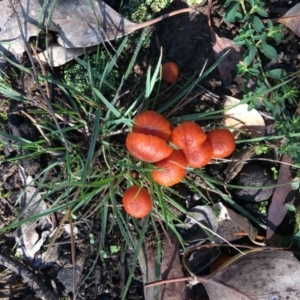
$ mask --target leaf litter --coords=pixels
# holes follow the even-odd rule
[[[45,4],[37,0],[20,0],[19,4],[16,8],[16,13],[10,18],[4,17],[7,21],[0,32],[0,42],[5,42],[2,46],[15,55],[25,51],[22,34],[27,42],[31,37],[38,35],[41,29],[51,30],[57,33],[57,44],[55,43],[40,56],[43,62],[47,61],[54,66],[60,65],[84,53],[84,48],[89,48],[88,52],[96,49],[90,48],[99,44],[125,36],[135,31],[154,24],[164,19],[178,14],[192,11],[191,8],[182,9],[139,24],[131,22],[119,14],[103,1],[99,0],[90,1],[86,0],[75,0],[70,1],[58,0],[53,8],[53,2]],[[21,23],[22,31],[21,33],[18,24],[18,17]],[[3,9],[3,13],[8,13]],[[9,4],[9,1],[4,7]]]
[[[250,297],[246,296],[244,298],[239,291],[245,294],[249,292],[253,293],[253,291],[239,289],[243,284],[239,283],[235,285],[230,282],[232,276],[232,278],[237,274],[232,272],[226,267],[225,271],[227,272],[226,275],[230,274],[231,276],[221,276],[221,278],[216,275],[212,278],[211,282],[203,283],[209,291],[210,299],[235,299],[239,299],[238,297],[242,297],[241,299],[250,299]],[[237,265],[236,272],[239,271],[245,272],[249,270],[245,279],[252,281],[248,277],[254,276],[257,277],[257,268],[253,268],[258,264],[262,271],[270,272],[270,270],[277,269],[275,270],[282,268],[281,263],[276,264],[276,261],[280,261],[281,257],[281,254],[275,253],[277,254],[271,258],[273,260],[267,259],[273,255],[266,256],[268,255],[263,256],[263,255],[252,256],[252,254],[247,254],[246,256],[251,256],[250,258],[249,259],[251,263],[245,265],[243,259],[238,259],[233,263],[233,267]],[[162,269],[169,272],[163,272],[161,273],[165,275],[167,273],[167,275],[164,279],[172,277],[172,276],[177,277],[183,276],[181,264],[177,254],[178,252],[178,240],[176,245],[174,243],[174,237],[164,239],[164,244],[165,246],[163,252],[164,260],[162,261],[166,260],[166,264],[164,265]],[[264,281],[264,286],[266,290],[270,286],[274,286],[279,290],[278,286],[280,285],[281,290],[277,292],[286,295],[287,291],[289,292],[288,296],[291,297],[290,299],[299,299],[297,298],[293,298],[295,296],[300,296],[296,293],[300,293],[295,289],[291,293],[289,289],[295,288],[291,285],[287,287],[281,282],[279,278],[276,279],[278,280],[274,283]],[[225,39],[221,39],[214,33],[212,33],[218,46],[214,48],[216,54],[216,58],[220,57],[224,53],[224,49],[232,46],[232,41],[229,40],[229,45]],[[116,37],[123,36],[131,32],[130,30],[129,28],[126,32],[127,28],[126,25],[121,31],[121,33],[112,30],[112,31],[108,30],[109,36],[106,36],[106,34],[103,34],[101,30],[96,33],[102,38],[97,40],[97,43],[104,40],[114,36]],[[231,68],[233,64],[232,62],[227,65],[221,65],[219,70],[222,77],[224,81],[227,80],[229,75],[233,69]],[[179,296],[180,294],[179,292],[176,297],[176,291],[186,287],[186,284],[178,285],[175,284],[170,292],[171,299],[185,299],[183,295]],[[68,50],[68,46],[73,45],[73,40],[70,44],[68,40],[64,40],[63,31],[59,32],[58,30],[60,37],[59,35],[58,43],[60,42],[63,45],[57,44],[54,46],[61,47],[67,51]],[[31,34],[35,35],[40,27],[40,25],[36,23],[33,27],[29,26],[28,28]],[[284,258],[286,262],[294,263],[299,269],[298,262],[296,259],[294,260],[289,257],[293,256],[289,252],[288,256],[288,260],[286,257]],[[225,293],[228,293],[228,298],[227,298],[222,294],[217,294],[223,292],[224,285],[230,285],[229,290],[225,287]],[[257,232],[254,229],[254,232],[251,228],[248,231],[250,237],[253,238]],[[131,22],[125,19],[127,21],[123,21],[130,27],[130,22],[134,28],[134,23]],[[50,28],[50,26],[57,26],[57,24],[49,24],[45,23],[46,27]],[[299,273],[292,272],[291,276],[295,276],[299,278]],[[171,273],[169,266],[172,262],[174,270]],[[280,274],[287,276],[287,271],[283,270]],[[170,262],[169,258],[173,257],[176,256],[176,260]],[[75,56],[80,54],[83,50],[79,47],[79,51],[78,51]],[[148,265],[147,272],[151,265],[154,269],[154,262]],[[169,289],[163,288],[159,291],[165,291],[169,292]],[[16,48],[19,52],[22,48],[22,52],[25,50],[19,45],[20,48]],[[106,20],[103,22],[107,21],[108,27],[113,25]],[[106,7],[105,12],[109,11],[110,7]],[[241,228],[246,227],[250,225],[248,224],[241,226]],[[221,290],[220,285],[216,284],[217,281],[221,283]],[[270,263],[270,267],[263,263]],[[117,21],[123,20],[121,16]],[[67,59],[71,59],[72,53]],[[57,63],[59,64],[65,63],[61,61]],[[30,1],[35,5],[35,1]],[[258,260],[257,264],[255,264],[255,260]],[[263,293],[264,293],[264,289],[263,291],[257,291]],[[18,40],[19,36],[14,39]],[[0,4],[4,4],[3,0]],[[0,40],[1,36],[2,32],[0,32]],[[72,38],[72,34],[68,37]],[[230,84],[229,80],[226,84]],[[249,269],[251,265],[253,269]],[[293,282],[294,282],[294,278],[291,278]],[[58,26],[61,25],[58,21]],[[283,178],[286,179],[286,174]],[[169,299],[167,298],[159,298],[162,299]],[[235,50],[239,53],[238,49]],[[31,245],[27,248],[30,249]],[[298,282],[294,283],[299,285]],[[80,46],[80,40],[78,43]],[[221,296],[223,298],[217,298]],[[154,299],[153,297],[148,299]],[[258,298],[252,298],[255,299],[260,299]],[[56,54],[52,56],[55,57]],[[228,212],[230,216],[230,212],[226,211]],[[282,251],[278,253],[283,253]],[[78,50],[76,46],[75,50],[76,49]],[[66,26],[65,28],[67,28],[67,24]],[[273,254],[276,252],[272,252]],[[148,279],[150,279],[150,275]],[[25,2],[20,1],[23,3]],[[128,21],[129,23],[125,22]],[[143,23],[145,27],[145,24]],[[170,243],[171,241],[171,247]],[[39,14],[40,16],[40,11]],[[1,25],[0,28],[1,30]],[[110,38],[113,39],[115,38]],[[82,46],[85,47],[87,46]],[[230,79],[231,81],[231,76]]]

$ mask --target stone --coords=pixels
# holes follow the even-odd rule
[[[240,172],[237,177],[236,185],[248,187],[251,186],[264,187],[269,185],[273,185],[276,183],[271,173],[265,168],[259,165],[255,164],[247,165]],[[274,191],[274,188],[239,188],[235,190],[235,194],[237,198],[246,202],[261,202],[269,199]]]

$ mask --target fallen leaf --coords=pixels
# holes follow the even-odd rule
[[[289,10],[283,16],[276,19],[275,18],[276,22],[283,24],[296,34],[299,38],[300,36],[300,3],[298,3],[295,5]]]
[[[293,200],[296,191],[292,189],[291,184],[284,184],[286,185],[277,186],[273,194],[270,206],[268,211],[267,224],[267,233],[266,238],[269,239],[274,233],[276,229],[281,223],[286,215],[287,211],[285,204],[290,202]],[[283,162],[281,165],[279,170],[277,183],[278,185],[286,183],[291,182],[291,166],[283,163],[294,164],[293,163],[293,160],[284,153],[281,160]]]
[[[212,207],[207,205],[197,205],[189,210],[189,215],[185,218],[184,224],[180,224],[176,226],[177,229],[180,234],[185,242],[190,243],[196,242],[203,243],[209,239],[207,232],[202,229],[198,223],[203,225],[214,232],[216,232],[218,227],[218,221],[216,215],[213,211]]]
[[[4,26],[13,13],[13,11],[11,7],[10,6],[10,0],[3,0],[1,1],[0,2],[0,10],[1,14],[0,23],[0,32]]]
[[[142,271],[143,279],[144,283],[152,282],[158,279],[156,274],[157,266],[160,265],[160,277],[162,280],[175,278],[184,277],[184,274],[182,270],[182,265],[179,256],[179,243],[178,239],[170,229],[166,234],[163,240],[163,247],[161,263],[156,261],[155,248],[146,241],[144,243],[139,254],[139,260]],[[145,287],[144,292],[145,300],[184,300],[193,299],[191,296],[192,291],[187,286],[185,282],[171,282],[164,285],[160,285],[156,287]]]
[[[208,239],[208,233],[211,237],[217,243],[224,243],[225,240],[230,242],[241,238],[246,235],[256,244],[255,239],[257,235],[257,231],[246,218],[225,207],[222,203],[218,202],[213,207],[205,205],[193,207],[189,212],[191,216],[187,216],[185,223],[176,226],[184,241],[190,243],[194,242],[203,243]],[[212,231],[210,233],[202,229],[199,223],[205,226]],[[215,235],[212,233],[215,232]]]
[[[85,52],[89,53],[95,51],[97,47],[98,46],[94,46],[85,48],[66,48],[57,44],[52,44],[48,49],[38,54],[39,60],[44,64],[48,64],[54,67],[60,66],[85,53]]]
[[[240,104],[240,100],[230,96],[224,96],[225,100],[224,106],[225,110],[224,112],[225,118],[225,125],[230,128],[244,131],[247,134],[251,137],[260,137],[264,136],[265,132],[265,123],[263,118],[260,114],[256,109],[248,110],[248,104]]]
[[[155,250],[151,244],[146,240],[145,240],[143,244],[139,253],[139,258],[138,256],[140,266],[142,271],[143,283],[152,282],[156,280],[156,271],[155,273],[157,263],[156,259]],[[158,298],[154,296],[156,291],[154,287],[150,287],[148,288],[144,288],[144,294],[145,300],[157,299]]]
[[[35,254],[39,251],[46,239],[50,236],[54,229],[54,225],[52,221],[52,215],[50,214],[42,217],[35,221],[28,221],[21,225],[17,232],[16,240],[19,246],[18,252],[27,259],[32,262],[34,261],[35,265],[41,263],[41,260],[35,261]],[[19,167],[20,176],[22,180],[24,187],[25,191],[21,199],[19,213],[19,221],[24,220],[30,217],[44,213],[48,208],[41,195],[34,186],[34,182],[31,176],[26,177],[23,167]]]
[[[213,209],[214,211],[218,211],[218,226],[217,233],[225,239],[225,240],[232,241],[236,240],[246,235],[251,239],[253,243],[262,245],[261,243],[257,243],[255,240],[258,233],[257,229],[252,225],[248,219],[241,215],[236,213],[230,209],[225,207],[221,202],[214,204]],[[216,241],[222,243],[222,240]]]
[[[173,233],[170,229],[165,236],[163,242],[163,253],[161,267],[161,280],[185,277],[182,269],[182,264],[179,255],[179,242],[174,232]],[[183,280],[178,282],[171,282],[161,286],[159,290],[159,300],[186,300],[191,299],[192,292],[190,288],[186,284]]]
[[[20,20],[21,26],[25,40],[28,41],[30,37],[38,35],[41,28],[53,31],[57,33],[57,43],[64,48],[81,48],[90,47],[125,36],[137,30],[156,23],[165,18],[178,14],[191,11],[192,8],[183,9],[164,15],[152,20],[139,24],[131,22],[123,17],[101,0],[58,0],[53,8],[51,1],[44,6],[44,2],[37,0],[20,0],[19,6],[16,9],[16,13],[5,24],[3,28],[0,32],[0,42],[8,42],[1,45],[12,53],[23,53],[25,49],[22,36],[18,24],[18,17]],[[62,54],[70,58],[70,52]]]
[[[234,42],[227,38],[222,38],[217,35],[214,31],[212,27],[211,16],[211,0],[208,3],[208,24],[213,44],[213,49],[216,61],[223,55],[228,52],[226,55],[218,65],[218,69],[222,80],[226,87],[232,84],[232,80],[236,72],[234,71],[236,64],[243,60],[243,56],[240,52],[240,47],[236,46]]]
[[[58,271],[57,276],[59,280],[65,287],[68,291],[72,291],[78,287],[82,280],[81,276],[84,268],[85,261],[87,254],[88,253],[82,253],[76,257],[75,270],[75,288],[73,285],[73,268],[70,268],[64,267]]]
[[[210,300],[241,300],[250,299],[254,300],[271,299],[283,299],[296,300],[300,299],[300,265],[298,260],[294,257],[293,253],[285,251],[265,251],[248,252],[244,255],[239,255],[229,260],[233,263],[226,263],[226,267],[216,273],[213,277],[206,281],[201,281],[206,289]]]
[[[229,182],[236,177],[237,174],[241,171],[244,166],[244,163],[252,157],[255,153],[255,145],[251,147],[247,148],[238,152],[236,151],[233,153],[232,158],[230,162],[228,162],[226,169],[225,168],[224,173],[226,176],[224,183],[228,183]]]
[[[217,60],[228,51],[230,51],[226,55],[218,65],[218,69],[222,80],[225,86],[228,86],[232,84],[232,81],[235,76],[234,71],[236,65],[242,60],[242,56],[239,49],[232,40],[226,38],[222,38],[217,35],[211,27],[211,33],[213,44],[213,48],[216,60]]]

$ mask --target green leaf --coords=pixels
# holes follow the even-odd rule
[[[251,38],[254,40],[262,40],[262,35],[255,35]]]
[[[252,45],[249,46],[245,54],[245,58],[244,60],[248,66],[254,59],[257,51],[257,50],[256,46]]]
[[[267,21],[267,23],[269,28],[271,31],[274,27],[272,22],[269,18]]]
[[[297,211],[295,206],[290,204],[285,204],[285,207],[288,211],[295,212]]]
[[[291,182],[291,186],[293,190],[298,190],[300,186],[300,178],[298,177],[297,177]]]
[[[227,7],[231,4],[232,0],[226,0],[225,4],[224,2],[224,7]]]
[[[224,17],[224,21],[227,23],[231,22],[235,20],[235,18],[239,5],[239,3],[237,2],[233,2],[235,3],[232,3],[224,14],[223,19]]]
[[[272,36],[277,43],[281,43],[281,42],[283,35],[282,33],[278,32],[274,33],[273,32]]]
[[[235,16],[235,21],[240,22],[246,20],[242,13],[238,12],[237,12]]]
[[[253,75],[259,75],[260,73],[261,72],[257,69],[253,68],[249,68],[248,70],[250,74],[251,73]]]
[[[112,245],[110,247],[110,252],[113,254],[118,253],[120,250],[120,246]]]
[[[252,29],[248,29],[245,33],[245,37],[250,37],[254,32],[254,30]]]
[[[250,16],[251,16],[250,13],[246,13],[243,18],[242,20],[245,21],[249,20]]]
[[[264,24],[260,18],[256,16],[254,16],[253,19],[253,26],[254,30],[258,33],[260,33],[264,31],[265,31],[265,27]]]
[[[268,13],[267,12],[264,8],[258,7],[255,8],[256,14],[257,12],[260,16],[264,17],[268,17]]]
[[[274,110],[273,109],[273,104],[266,99],[263,99],[263,103],[264,103],[268,111]]]
[[[235,39],[233,40],[236,46],[240,46],[245,45],[245,41],[240,39],[240,40],[237,39],[236,41]]]
[[[277,52],[276,50],[273,46],[266,44],[268,43],[263,43],[262,46],[262,50],[264,54],[268,59],[272,59],[276,57],[277,56]]]
[[[267,76],[274,79],[279,80],[287,76],[287,72],[283,69],[279,68],[278,69],[274,69],[267,72],[266,73]]]

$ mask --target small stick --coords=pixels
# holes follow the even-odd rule
[[[11,270],[22,277],[25,282],[31,287],[39,298],[43,300],[57,300],[59,299],[45,284],[40,277],[41,277],[41,274],[36,274],[30,269],[22,263],[19,261],[15,260],[8,255],[1,252],[0,253],[0,265],[2,265]]]

